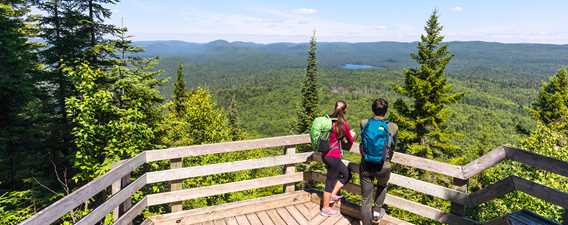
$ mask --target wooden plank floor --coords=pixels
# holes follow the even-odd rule
[[[192,225],[360,225],[359,221],[350,217],[339,214],[331,217],[327,217],[320,215],[320,206],[311,202],[306,202],[289,206],[255,212],[249,213],[244,215],[240,215],[222,218],[212,221],[208,221],[201,223],[196,223]],[[398,225],[399,223],[391,218],[385,218],[379,225]]]
[[[345,213],[329,217],[320,215],[320,205],[310,198],[310,194],[303,192],[299,192],[291,194],[283,194],[278,196],[233,203],[202,209],[191,210],[151,217],[146,224],[163,225],[169,224],[176,225],[321,225],[361,225],[360,221],[349,216]],[[379,225],[411,225],[411,224],[386,215]]]

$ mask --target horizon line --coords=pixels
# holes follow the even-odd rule
[[[267,42],[260,42],[240,40],[236,40],[216,39],[208,41],[193,41],[177,39],[154,39],[150,40],[131,40],[134,42],[181,42],[193,44],[208,44],[221,41],[229,43],[246,43],[262,45],[279,44],[306,44],[310,41],[301,42],[289,41]],[[547,45],[566,46],[568,43],[560,43],[538,42],[504,42],[494,41],[472,40],[452,40],[441,42],[444,43],[473,42],[489,43],[502,44],[512,44],[510,45],[519,44],[524,44]],[[343,43],[352,44],[375,43],[401,43],[408,44],[417,43],[420,41],[388,41],[385,40],[381,41],[361,41],[357,42],[347,41],[317,41],[317,43]]]

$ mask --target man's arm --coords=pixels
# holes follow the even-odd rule
[[[390,150],[388,159],[391,160],[393,156],[395,151],[396,151],[398,140],[398,128],[397,124],[393,123],[390,123],[391,127],[389,127],[389,130],[392,130],[392,134],[391,132],[392,138],[392,142]]]
[[[363,130],[367,123],[369,121],[365,119],[366,120],[362,120],[360,124],[360,131],[359,135],[361,138],[361,144],[360,142],[359,147],[360,155],[363,156],[364,149],[363,148],[362,140]]]

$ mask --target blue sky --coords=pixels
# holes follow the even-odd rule
[[[416,41],[422,32],[425,21],[434,8],[438,9],[444,29],[443,33],[448,41],[460,40],[465,41],[475,40],[511,43],[545,43],[564,44],[568,43],[568,0],[562,0],[452,0],[402,0],[390,1],[368,0],[362,1],[318,0],[288,0],[284,1],[232,0],[123,0],[112,8],[113,16],[110,22],[120,26],[123,17],[131,35],[135,35],[135,40],[179,40],[195,42],[207,42],[218,39],[224,39],[230,41],[249,41],[262,43],[279,42],[306,42],[311,34],[312,30],[316,29],[319,41],[367,42],[372,41]]]

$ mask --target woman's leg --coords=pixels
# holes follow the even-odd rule
[[[326,182],[322,201],[322,208],[325,209],[329,209],[330,207],[331,193],[332,193],[337,182],[338,182],[337,179],[339,175],[339,171],[337,167],[337,163],[335,159],[335,158],[328,157],[324,157],[323,161],[326,164],[327,170]]]
[[[331,196],[337,196],[337,195],[342,187],[346,184],[347,184],[350,179],[351,175],[349,169],[341,160],[342,159],[338,159],[337,168],[338,172],[340,177],[334,186],[334,188],[331,194]]]

